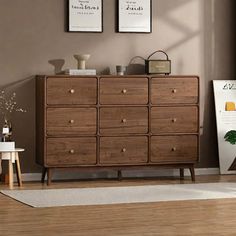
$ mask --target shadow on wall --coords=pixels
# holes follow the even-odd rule
[[[205,81],[202,81],[204,90],[204,107],[203,122],[204,132],[201,138],[201,156],[207,158],[202,158],[201,165],[212,167],[216,167],[219,166],[218,155],[217,135],[215,114],[213,90],[212,80],[235,79],[236,70],[235,65],[236,60],[235,55],[235,28],[234,24],[235,20],[235,14],[236,4],[234,0],[223,1],[215,0],[210,1],[203,1],[202,6],[202,10],[204,13],[204,74]]]
[[[155,8],[152,10],[156,12],[153,12],[158,14],[153,14],[153,16],[157,15],[161,17],[166,16],[168,12],[170,12],[175,9],[181,7],[183,5],[184,5],[190,1],[188,0],[179,0],[175,1],[171,0],[159,0],[158,2],[157,0],[158,6],[157,8],[153,7]]]
[[[201,97],[200,104],[201,109],[200,120],[202,128],[201,143],[201,161],[198,167],[218,167],[218,162],[217,141],[212,82],[213,79],[231,79],[235,78],[235,73],[236,69],[235,64],[235,33],[236,27],[234,26],[236,5],[235,0],[219,1],[221,0],[179,0],[175,1],[169,0],[160,0],[153,3],[154,28],[158,20],[166,30],[175,33],[175,36],[170,40],[164,36],[160,36],[162,41],[166,39],[166,46],[162,49],[168,53],[173,55],[177,52],[173,65],[175,73],[181,74],[188,69],[188,65],[192,68],[195,63],[199,64],[196,68],[200,71],[196,72],[200,75],[200,93]],[[188,63],[184,55],[188,55],[192,62]],[[179,13],[184,12],[185,8],[185,16],[178,17]],[[186,50],[192,50],[192,53],[197,53],[196,57]],[[190,12],[195,14],[192,22]],[[195,48],[187,47],[189,45],[197,46]],[[183,55],[181,55],[180,50],[183,50]]]
[[[62,73],[62,69],[65,63],[65,60],[63,59],[51,59],[53,60],[49,60],[48,63],[54,67],[54,72],[55,74],[59,74]]]
[[[194,44],[198,47],[198,45],[193,41],[200,38],[202,34],[202,29],[200,23],[200,19],[196,19],[195,16],[200,18],[201,16],[199,15],[202,9],[200,9],[200,4],[203,0],[179,0],[175,1],[171,0],[159,0],[153,4],[154,6],[153,10],[154,22],[154,27],[160,20],[165,28],[164,34],[161,38],[165,47],[161,49],[163,50],[169,55],[175,55],[173,63],[173,68],[176,74],[183,74],[188,64],[186,60],[188,55],[190,61],[195,59],[193,53],[192,55],[186,50],[190,49],[185,45]],[[189,16],[189,12],[194,12],[194,16]],[[180,17],[179,14],[185,14],[186,11],[186,18],[183,16]],[[197,50],[196,48],[192,48],[193,52]],[[173,37],[168,36],[172,32]],[[183,54],[177,52],[183,50]],[[155,21],[155,16],[159,17]]]
[[[12,112],[10,118],[9,118],[12,124],[12,129],[13,131],[12,138],[16,143],[16,147],[25,148],[25,152],[21,154],[21,162],[22,172],[30,172],[26,169],[30,166],[32,168],[31,172],[35,171],[38,172],[39,170],[35,163],[35,103],[35,76],[31,76],[13,83],[8,84],[1,87],[0,89],[5,91],[7,96],[10,95],[14,92],[16,93],[16,102],[17,107],[21,108],[26,110],[26,113],[18,112]],[[1,128],[4,122],[1,118]]]
[[[229,56],[230,56],[231,66],[232,79],[236,80],[236,65],[235,67],[236,61],[236,56],[235,58],[236,52],[236,26],[235,28],[236,16],[235,12],[236,10],[236,2],[235,0],[231,0],[230,3],[230,13],[231,19],[229,24],[230,26],[231,37],[230,38],[230,46],[231,52]]]

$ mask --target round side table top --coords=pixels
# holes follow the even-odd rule
[[[0,148],[0,153],[3,152],[1,153],[6,152],[22,152],[26,150],[22,148],[16,148],[14,149],[3,149],[1,150]]]

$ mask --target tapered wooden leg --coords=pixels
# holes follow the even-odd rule
[[[19,157],[18,152],[16,152],[15,155],[16,168],[16,172],[18,184],[18,186],[20,186],[21,188],[22,184],[21,171]]]
[[[12,189],[13,187],[13,165],[11,157],[9,161],[8,160],[9,172],[9,188]]]
[[[122,180],[122,174],[121,170],[118,170],[118,180],[122,181],[120,180]]]
[[[194,183],[195,181],[195,173],[194,166],[191,166],[189,169],[191,174],[191,178]]]
[[[41,183],[44,183],[45,177],[47,172],[47,168],[43,167],[41,181]]]
[[[184,169],[182,168],[180,168],[180,179],[184,179]]]
[[[1,175],[0,175],[2,178],[2,154],[0,152],[0,171]]]
[[[52,173],[52,169],[51,168],[47,168],[47,185],[50,185],[51,183]]]

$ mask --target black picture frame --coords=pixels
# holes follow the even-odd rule
[[[68,0],[68,22],[67,32],[86,32],[99,33],[103,32],[103,0]]]
[[[120,33],[151,33],[152,31],[152,0],[117,0],[117,27],[116,31]]]

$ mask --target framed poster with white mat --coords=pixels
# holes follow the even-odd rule
[[[152,0],[117,0],[117,32],[124,33],[151,33],[152,31]]]
[[[68,31],[71,32],[93,32],[98,33],[103,31],[103,0],[68,0]]]

